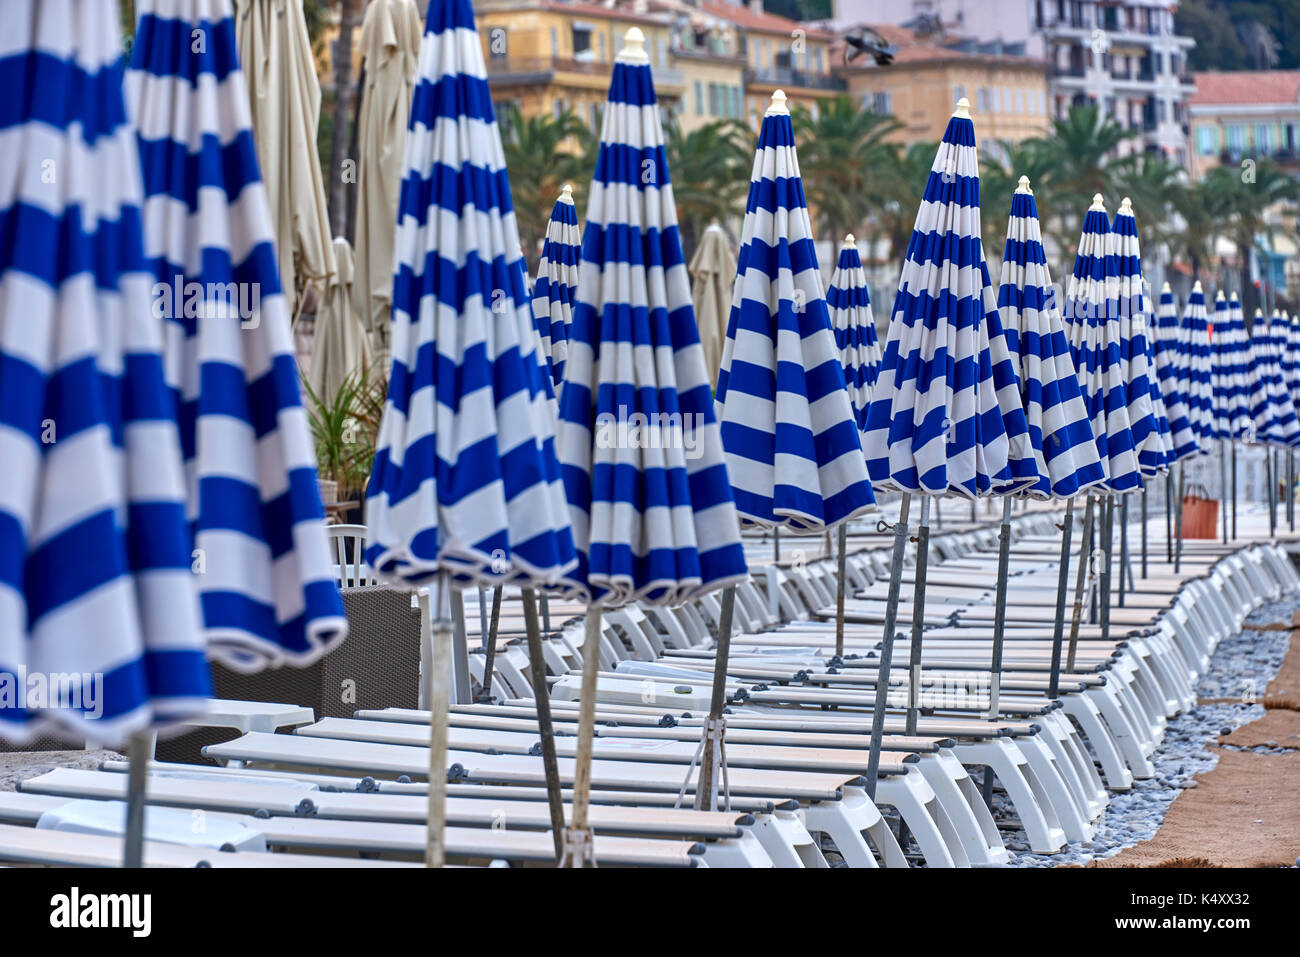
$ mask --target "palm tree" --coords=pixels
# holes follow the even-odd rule
[[[891,257],[900,262],[906,251],[917,214],[918,202],[924,191],[938,147],[936,142],[917,142],[904,149],[894,146],[888,150],[886,162],[876,188],[880,198],[872,214],[872,221],[868,227],[869,236],[886,238],[890,241]]]
[[[1027,176],[1036,194],[1044,185],[1053,166],[1052,159],[1038,139],[1018,142],[998,141],[987,145],[981,156],[980,201],[982,228],[982,243],[992,276],[997,276],[1004,247],[1012,196],[1018,187],[1021,176]],[[1045,215],[1044,210],[1040,208],[1040,215]]]
[[[1173,194],[1172,205],[1180,227],[1172,231],[1170,237],[1171,252],[1175,259],[1185,259],[1190,266],[1194,277],[1204,278],[1213,261],[1215,239],[1223,233],[1227,220],[1227,197],[1203,181],[1187,185]]]
[[[546,113],[524,118],[515,104],[507,104],[501,110],[503,146],[520,237],[530,270],[535,268],[539,245],[544,236],[551,211],[562,186],[569,182],[578,191],[590,182],[594,168],[594,155],[586,146],[593,137],[585,123],[574,113],[567,111],[558,117]]]
[[[837,243],[846,232],[857,230],[867,218],[887,197],[881,174],[890,162],[890,148],[884,139],[904,125],[891,115],[863,109],[859,101],[845,94],[821,101],[816,118],[803,107],[795,107],[793,119],[799,142],[799,164],[809,204],[815,211],[824,237]]]
[[[715,121],[684,134],[675,120],[670,120],[665,129],[665,150],[678,216],[683,248],[688,262],[697,238],[712,221],[717,220],[724,224],[735,215],[743,214],[743,202],[748,188],[753,150],[750,140],[751,132],[743,123],[735,120]]]
[[[1157,154],[1145,153],[1136,156],[1117,171],[1114,184],[1117,192],[1116,199],[1127,196],[1133,199],[1138,226],[1140,244],[1144,254],[1170,242],[1174,237],[1172,217],[1178,197],[1187,189],[1182,168]]]
[[[1223,211],[1226,215],[1222,233],[1233,240],[1238,250],[1239,288],[1245,313],[1249,317],[1258,303],[1258,296],[1251,278],[1251,261],[1257,238],[1262,234],[1272,233],[1277,228],[1265,221],[1266,215],[1277,206],[1293,206],[1300,198],[1300,182],[1283,171],[1271,159],[1261,158],[1248,167],[1222,166],[1209,171],[1204,182],[1204,188],[1222,198]]]

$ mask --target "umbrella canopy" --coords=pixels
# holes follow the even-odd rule
[[[1211,342],[1214,421],[1215,438],[1231,440],[1245,438],[1253,433],[1254,427],[1249,411],[1247,374],[1248,347],[1239,302],[1234,294],[1230,303],[1220,289],[1216,294]]]
[[[709,225],[702,235],[688,268],[693,279],[692,296],[706,368],[709,373],[711,383],[716,384],[717,371],[720,365],[737,263],[730,241],[721,225],[715,222]]]
[[[1249,406],[1257,440],[1277,446],[1292,446],[1300,442],[1300,424],[1281,367],[1281,357],[1275,337],[1275,326],[1265,319],[1261,310],[1257,308],[1250,337]]]
[[[536,279],[531,292],[531,307],[548,373],[557,391],[562,380],[567,356],[573,304],[577,291],[581,242],[581,232],[570,185],[565,184],[554,206],[547,228]]]
[[[600,145],[590,194],[560,411],[558,446],[580,563],[572,582],[593,601],[615,604],[636,600],[672,605],[746,578],[747,568],[693,310],[652,74],[640,29],[631,28],[616,59],[603,117]]]
[[[404,147],[412,94],[417,73],[422,23],[415,0],[369,0],[362,25],[360,47],[364,60],[364,79],[357,121],[357,201],[355,229],[356,265],[352,291],[355,309],[377,352],[387,353],[398,199],[403,172]]]
[[[482,51],[468,0],[430,3],[406,145],[396,244],[392,329],[392,372],[366,504],[368,564],[383,578],[400,583],[421,583],[446,571],[457,584],[547,583],[573,568],[576,561],[557,460],[545,372],[539,360],[502,145],[491,102]]]
[[[866,417],[872,390],[878,380],[881,355],[865,272],[854,236],[849,233],[840,249],[837,264],[827,288],[826,299],[855,418],[860,432],[865,431]]]
[[[1194,284],[1184,309],[1183,328],[1187,351],[1187,399],[1190,421],[1201,452],[1209,452],[1211,442],[1217,438],[1214,415],[1214,401],[1211,352],[1206,307],[1202,285],[1198,279]]]
[[[950,492],[969,497],[1011,493],[1033,487],[1046,475],[1042,454],[1032,444],[1020,394],[1020,385],[983,253],[980,233],[978,158],[973,124],[963,97],[945,130],[921,201],[896,294],[877,386],[873,393],[863,445],[874,486],[934,495]]]
[[[764,116],[753,166],[727,330],[718,379],[717,404],[730,479],[741,519],[756,525],[818,531],[855,516],[875,505],[821,281],[785,93],[777,90]]]
[[[125,91],[137,131],[145,187],[145,248],[163,296],[157,314],[166,319],[167,382],[178,404],[189,491],[188,512],[204,572],[196,577],[211,652],[239,669],[312,661],[344,636],[347,628],[329,557],[312,440],[300,394],[288,305],[279,285],[271,220],[253,143],[247,94],[235,47],[235,26],[228,0],[138,0],[139,25]],[[206,42],[200,51],[188,39],[200,29]]]
[[[114,0],[52,0],[8,7],[0,47],[0,75],[9,79],[2,108],[6,181],[0,195],[0,390],[0,687],[0,737],[23,740],[48,730],[115,745],[137,730],[201,712],[210,689],[185,510],[186,490],[174,403],[164,381],[163,326],[152,309],[154,279],[142,249],[140,160],[123,101],[119,14]]]
[[[1119,319],[1119,278],[1110,225],[1100,193],[1096,195],[1085,217],[1074,268],[1067,287],[1064,317],[1073,357],[1101,459],[1107,470],[1106,489],[1113,492],[1125,492],[1142,486],[1131,424]]]
[[[1274,343],[1284,386],[1299,417],[1300,415],[1300,320],[1291,320],[1285,310],[1274,309],[1270,321]]]
[[[1022,176],[1012,199],[998,298],[999,315],[1016,365],[1031,440],[1043,457],[1046,472],[1028,492],[1036,497],[1070,497],[1104,481],[1105,477],[1065,333],[1042,243],[1041,230],[1035,199],[1027,177]]]
[[[1118,323],[1121,367],[1127,393],[1129,421],[1141,475],[1149,477],[1166,472],[1169,466],[1168,445],[1169,428],[1150,351],[1150,332],[1137,226],[1130,199],[1124,196],[1114,217],[1109,235],[1118,279]]]
[[[299,0],[234,0],[238,61],[244,66],[259,169],[264,171],[266,196],[271,213],[281,284],[292,303],[307,282],[326,279],[335,272],[331,232],[327,218],[324,185],[316,146],[320,107],[320,89],[302,4]]]
[[[1169,422],[1172,460],[1179,461],[1198,452],[1199,448],[1188,410],[1189,360],[1188,348],[1180,325],[1174,295],[1167,281],[1162,285],[1153,339],[1155,364]]]
[[[337,274],[330,279],[324,300],[316,315],[315,337],[308,379],[314,394],[324,402],[335,396],[348,378],[357,371],[369,368],[373,360],[370,338],[354,309],[354,284],[355,266],[352,248],[344,237],[336,237],[334,241]]]

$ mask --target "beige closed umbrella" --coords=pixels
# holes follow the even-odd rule
[[[353,293],[357,311],[377,353],[387,354],[397,210],[403,170],[404,148],[411,100],[416,79],[423,26],[415,0],[372,0],[365,13],[361,36],[365,76],[358,121],[358,200],[355,226],[356,274]]]
[[[704,232],[688,267],[693,279],[692,296],[705,362],[711,381],[716,388],[737,268],[737,262],[726,233],[718,223],[714,222]]]
[[[293,297],[295,318],[300,308],[305,285],[316,280],[324,285],[335,270],[323,179],[316,146],[320,107],[320,89],[301,0],[235,0],[236,41],[249,92],[254,138],[274,228],[280,276],[286,296]]]
[[[322,303],[316,314],[315,337],[308,377],[312,391],[323,403],[330,403],[350,374],[370,366],[372,359],[371,343],[353,305],[354,261],[352,248],[345,238],[337,237],[332,244],[337,271],[331,279]]]

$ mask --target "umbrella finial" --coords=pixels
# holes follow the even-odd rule
[[[1122,213],[1132,214],[1132,203],[1130,197],[1126,196],[1122,198],[1119,211]]]
[[[559,201],[571,204],[573,203],[573,186],[567,183],[562,186]]]
[[[851,247],[856,248],[856,240],[854,234],[848,232],[844,239],[844,245],[847,247]]]
[[[1257,307],[1254,312],[1254,316],[1257,318],[1263,318],[1262,308]]]
[[[1203,286],[1201,280],[1195,280],[1193,287],[1193,292],[1199,293],[1203,292]]]
[[[1216,295],[1216,302],[1220,300],[1224,300],[1226,298],[1224,293],[1222,289],[1218,289]]]
[[[1018,193],[1033,195],[1032,189],[1030,185],[1030,178],[1026,175],[1021,175],[1018,181],[1018,185],[1016,191]]]
[[[1093,199],[1092,204],[1089,211],[1105,211],[1104,201],[1101,193],[1095,193]]]
[[[618,61],[625,63],[644,64],[649,65],[649,58],[645,48],[645,36],[640,28],[633,26],[624,34],[624,43],[618,55]]]
[[[764,115],[788,114],[787,97],[782,89],[778,89],[773,92],[770,104]]]
[[[1164,293],[1168,292],[1172,292],[1171,284],[1167,281],[1163,281],[1161,292]]]
[[[970,103],[966,97],[961,97],[957,102],[953,117],[970,118],[970,111],[969,113]]]

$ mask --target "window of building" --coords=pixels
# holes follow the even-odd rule
[[[703,85],[701,81],[694,81],[694,94],[695,114],[698,116],[704,114]]]
[[[824,72],[823,53],[822,49],[819,47],[812,51],[813,57],[813,64],[812,68],[815,73],[820,74]]]
[[[597,35],[598,43],[598,58],[601,63],[606,62],[607,58],[606,34],[602,32]]]
[[[958,101],[966,96],[966,90],[964,85],[956,85],[953,89],[954,104]]]
[[[550,27],[551,56],[558,58],[559,52],[558,31],[556,27]]]
[[[739,86],[732,86],[732,117],[738,119],[743,116],[743,89]]]
[[[1025,112],[1025,94],[1023,90],[1015,90],[1015,111],[1022,114]]]
[[[1243,126],[1235,124],[1230,124],[1225,127],[1225,138],[1226,148],[1235,153],[1239,153],[1243,148],[1245,139]]]
[[[714,117],[718,116],[718,85],[715,83],[708,83],[709,116]]]
[[[892,98],[889,91],[878,91],[872,94],[871,99],[870,107],[874,112],[882,114],[888,114],[892,113]]]
[[[592,40],[592,27],[588,24],[574,22],[571,27],[572,44],[574,60],[585,62],[594,61],[595,57]]]
[[[1254,146],[1257,151],[1264,154],[1270,154],[1274,152],[1275,146],[1272,126],[1268,124],[1256,124],[1254,132]]]

